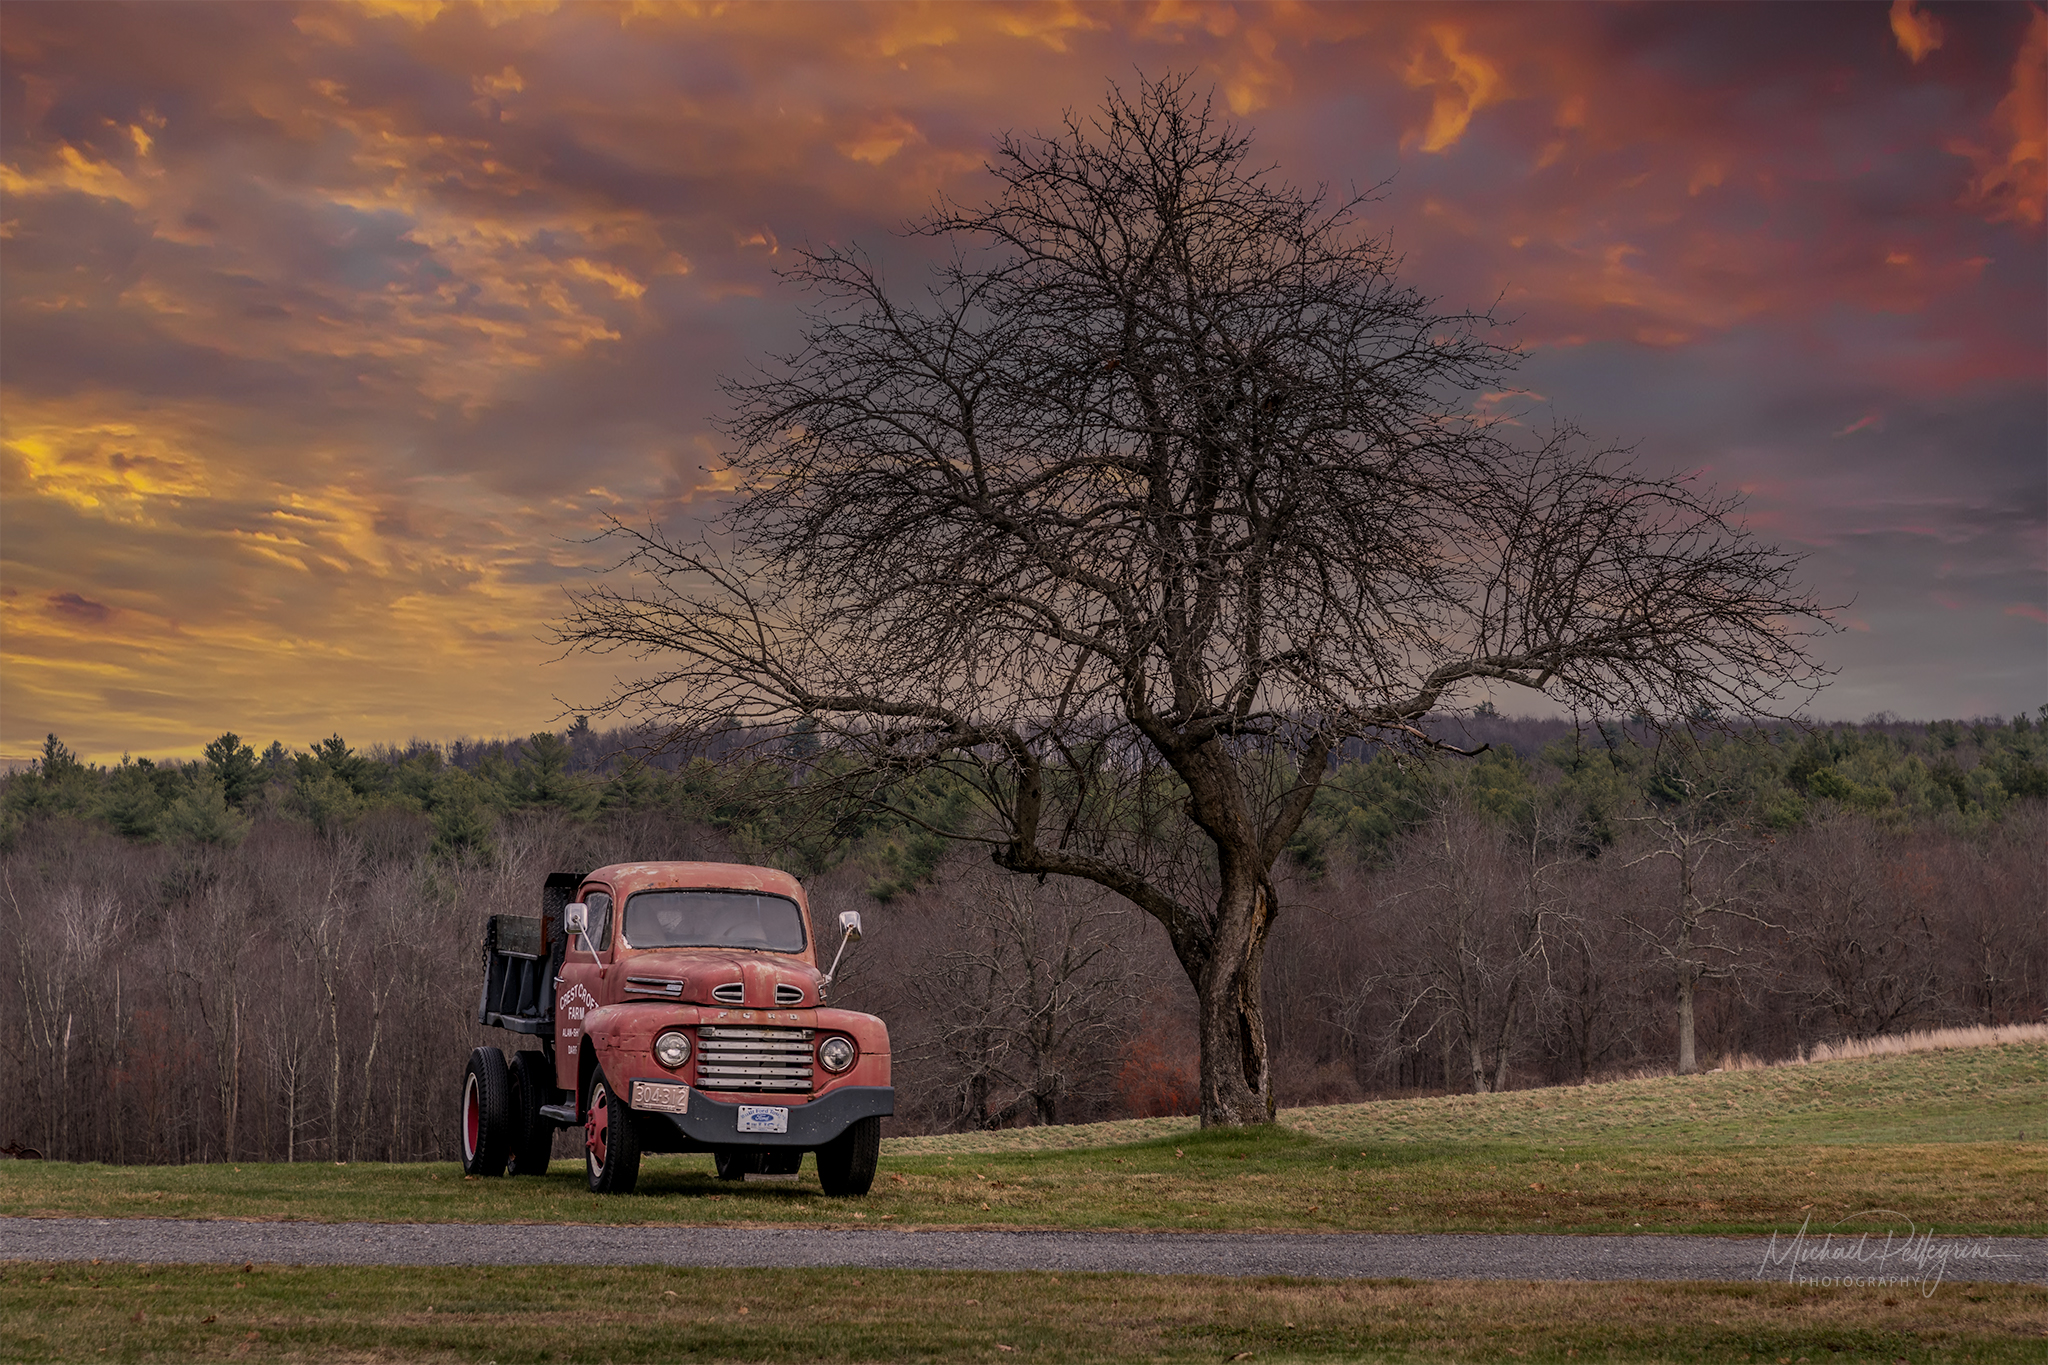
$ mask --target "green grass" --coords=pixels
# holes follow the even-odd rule
[[[1876,1056],[1836,1062],[1619,1082],[1282,1111],[1282,1124],[1339,1142],[1593,1142],[1666,1146],[1992,1142],[2014,1138],[2048,1139],[2048,1042]],[[1169,1118],[901,1139],[890,1145],[901,1152],[990,1152],[1087,1146],[1167,1137],[1190,1128],[1190,1120]]]
[[[1182,1119],[898,1140],[886,1144],[876,1190],[862,1201],[824,1198],[809,1167],[796,1185],[722,1184],[705,1156],[648,1158],[637,1197],[597,1198],[584,1191],[580,1162],[560,1162],[546,1179],[466,1180],[452,1164],[262,1164],[138,1168],[25,1162],[0,1165],[0,1214],[117,1217],[221,1217],[324,1220],[1223,1230],[1766,1233],[1885,1208],[1939,1233],[2044,1235],[2048,1220],[2048,1044],[2024,1044],[1602,1086],[1292,1111],[1278,1128],[1195,1131]]]
[[[1786,1285],[1351,1282],[1135,1275],[895,1271],[468,1268],[142,1267],[19,1263],[0,1264],[0,1357],[12,1361],[285,1360],[566,1362],[607,1361],[1325,1361],[1927,1361],[2038,1362],[2048,1335],[2048,1293],[2033,1287],[1945,1284],[1927,1297],[1912,1289],[1805,1290]]]

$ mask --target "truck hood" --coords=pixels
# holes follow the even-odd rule
[[[820,971],[796,959],[710,951],[658,950],[627,954],[620,962],[622,1001],[653,1000],[765,1010],[817,1008],[821,1003]]]

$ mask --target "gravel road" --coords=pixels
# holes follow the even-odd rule
[[[1937,1237],[1904,1245],[1792,1239],[1649,1236],[1095,1233],[1082,1232],[741,1229],[660,1226],[400,1224],[0,1218],[0,1259],[139,1262],[426,1265],[554,1264],[1098,1271],[1365,1278],[1581,1280],[1743,1280],[1817,1276],[1887,1277],[1916,1284],[1948,1279],[2048,1284],[2048,1239]]]

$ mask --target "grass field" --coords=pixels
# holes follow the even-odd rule
[[[30,1162],[0,1164],[0,1214],[339,1220],[1412,1231],[1769,1232],[1885,1207],[1939,1233],[2048,1233],[2048,1042],[1587,1087],[1292,1111],[1277,1129],[1196,1131],[1179,1119],[889,1141],[875,1192],[864,1200],[826,1200],[808,1171],[796,1185],[717,1183],[707,1157],[650,1157],[637,1198],[590,1197],[576,1161],[543,1179],[466,1181],[454,1165],[219,1165],[148,1169]],[[1934,1292],[1733,1284],[1436,1283],[850,1270],[107,1266],[0,1262],[0,1360],[701,1361],[1462,1361],[2033,1362],[2048,1359],[2048,1290],[1948,1282]]]
[[[560,1162],[545,1179],[465,1180],[455,1166],[310,1163],[140,1167],[31,1163],[0,1164],[0,1214],[400,1221],[648,1223],[1163,1229],[1766,1233],[1882,1207],[1939,1233],[2048,1234],[2048,1043],[2030,1043],[1583,1087],[1290,1111],[1279,1129],[1194,1131],[1183,1118],[889,1141],[874,1193],[859,1201],[825,1199],[809,1168],[795,1185],[718,1183],[705,1156],[648,1158],[638,1197],[596,1198],[584,1191],[580,1162]]]
[[[508,1268],[423,1269],[42,1265],[0,1264],[0,1357],[11,1361],[278,1360],[561,1362],[602,1361],[1349,1361],[1877,1361],[2038,1362],[2048,1350],[2048,1292],[2023,1287],[1948,1285],[1931,1298],[1909,1289],[1811,1291],[1784,1285],[1352,1282],[1016,1273]]]

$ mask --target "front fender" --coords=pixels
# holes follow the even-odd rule
[[[613,1090],[625,1087],[629,1074],[646,1071],[653,1036],[673,1016],[635,1004],[605,1006],[589,1011],[583,1021],[583,1046],[591,1064],[601,1070]]]

